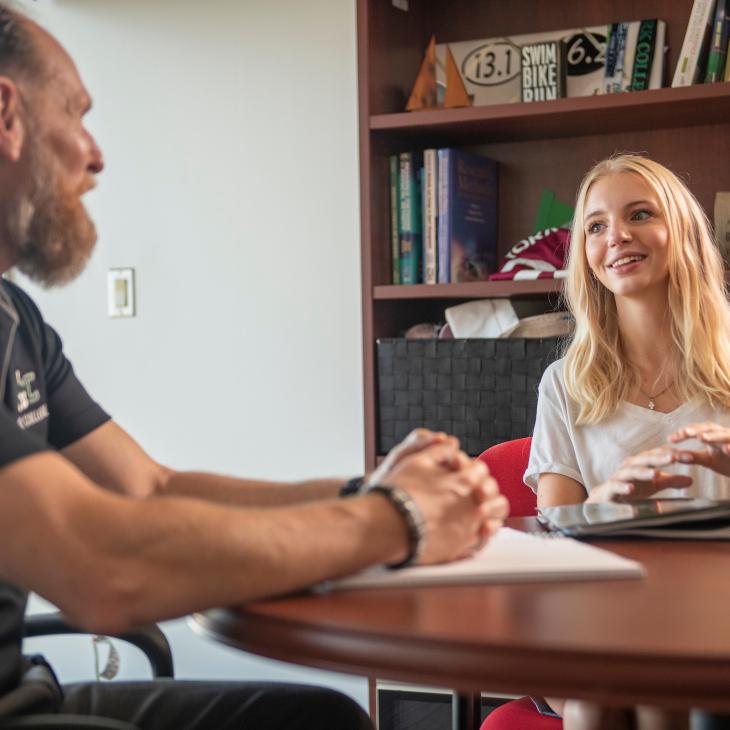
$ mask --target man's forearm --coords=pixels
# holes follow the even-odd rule
[[[322,479],[291,483],[283,483],[235,478],[200,472],[171,472],[157,492],[157,496],[181,496],[202,499],[224,505],[247,507],[277,507],[337,497],[345,479]]]
[[[281,483],[233,478],[206,473],[180,472],[165,466],[152,459],[133,438],[111,420],[62,450],[63,455],[95,483],[117,493],[140,499],[156,496],[186,496],[229,505],[261,507],[279,506],[336,497],[344,480],[328,479],[295,483]]]
[[[345,500],[326,500],[304,505],[271,509],[229,509],[216,504],[182,498],[132,500],[100,490],[56,455],[40,454],[4,468],[0,523],[7,547],[0,556],[0,575],[38,592],[68,613],[72,619],[96,631],[119,631],[131,625],[169,618],[216,605],[228,605],[299,589],[326,579],[350,573],[373,563],[399,561],[407,551],[407,536],[402,519],[383,496],[371,495]],[[29,521],[35,525],[35,547],[30,556],[19,538]]]
[[[394,498],[394,491],[370,493],[349,499],[321,499],[309,503],[279,507],[238,509],[204,500],[173,496],[155,499],[128,498],[100,488],[69,462],[55,453],[43,452],[21,458],[0,469],[0,529],[4,546],[0,554],[0,576],[39,593],[68,613],[71,619],[96,632],[112,633],[136,624],[173,617],[213,606],[230,605],[261,597],[293,591],[379,563],[398,564],[417,555],[424,564],[455,560],[481,544],[507,512],[507,504],[481,462],[467,461],[461,468],[452,468],[454,444],[442,443],[404,459],[383,482],[404,493],[413,506]],[[28,525],[33,525],[33,540],[29,550]]]

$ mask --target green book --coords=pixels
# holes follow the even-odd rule
[[[657,41],[657,19],[648,19],[640,22],[634,55],[631,79],[630,90],[639,91],[648,89],[652,70],[655,48]],[[726,0],[718,0],[724,3]]]
[[[400,274],[400,250],[399,227],[399,159],[398,155],[391,155],[389,158],[389,182],[390,204],[391,260],[391,274],[392,284],[397,285],[401,283]]]
[[[411,152],[404,152],[399,155],[399,202],[400,284],[416,284],[420,282],[422,242],[422,221],[420,195],[420,183],[419,174],[421,167],[420,154]]]
[[[728,46],[728,38],[730,30],[730,18],[728,14],[727,0],[717,0],[712,28],[712,35],[704,83],[712,83],[722,81],[725,68]]]

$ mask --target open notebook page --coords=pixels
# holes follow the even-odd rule
[[[489,543],[472,557],[447,564],[428,566],[416,566],[394,571],[378,567],[326,584],[327,589],[363,588],[482,583],[499,583],[533,581],[621,579],[643,577],[645,570],[641,564],[603,549],[568,538],[535,535],[503,527]]]

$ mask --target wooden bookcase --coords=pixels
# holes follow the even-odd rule
[[[515,104],[408,113],[403,111],[431,33],[442,43],[658,17],[667,23],[666,83],[671,81],[693,0],[559,0],[409,0],[407,13],[393,6],[391,0],[357,0],[363,339],[366,468],[372,469],[377,459],[377,396],[375,343],[378,338],[397,336],[412,323],[442,320],[444,307],[474,298],[510,296],[523,308],[552,306],[560,289],[554,282],[502,282],[439,285],[391,286],[390,263],[388,156],[400,151],[430,147],[458,146],[477,149],[500,162],[498,238],[499,257],[531,231],[541,189],[553,189],[560,200],[573,201],[580,179],[592,163],[616,151],[642,151],[673,169],[686,180],[711,218],[715,191],[730,190],[730,82],[527,104]]]

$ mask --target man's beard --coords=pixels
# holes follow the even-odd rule
[[[55,159],[35,145],[29,152],[29,160],[33,178],[33,191],[18,197],[8,222],[8,232],[17,266],[28,277],[46,287],[61,285],[73,280],[84,268],[94,248],[97,237],[95,227],[81,201],[81,196],[85,190],[71,190],[64,186],[63,179]]]

